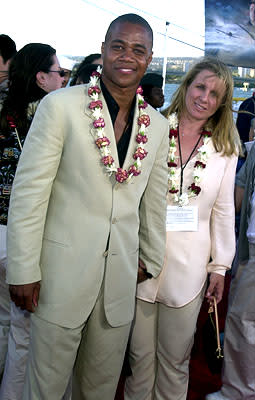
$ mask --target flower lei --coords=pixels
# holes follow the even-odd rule
[[[169,192],[172,197],[173,201],[180,206],[185,206],[189,204],[189,198],[198,196],[201,191],[201,187],[199,185],[202,179],[203,174],[206,167],[206,163],[209,157],[209,148],[208,144],[211,139],[211,132],[204,130],[201,134],[203,138],[203,143],[198,149],[197,160],[194,165],[193,176],[193,182],[188,186],[188,190],[180,195],[178,193],[180,190],[180,177],[178,172],[177,174],[177,160],[178,156],[175,155],[177,148],[178,127],[179,123],[178,120],[177,113],[172,113],[168,118],[170,129],[169,135],[170,141],[169,151],[168,158],[168,176]]]
[[[110,177],[113,172],[118,183],[129,182],[133,176],[138,176],[141,172],[141,162],[148,154],[144,147],[148,140],[147,135],[146,137],[147,128],[150,124],[150,117],[144,111],[148,104],[144,100],[142,93],[142,88],[138,87],[137,92],[138,100],[139,116],[137,121],[139,129],[136,137],[136,141],[138,144],[133,155],[135,162],[130,166],[128,170],[124,170],[123,168],[117,168],[111,154],[110,145],[110,140],[106,137],[104,132],[105,122],[101,111],[103,107],[102,101],[98,99],[102,89],[97,85],[101,75],[101,68],[99,68],[91,74],[89,85],[88,94],[92,101],[90,102],[89,107],[92,113],[94,134],[96,139],[95,143],[101,154],[101,161]]]

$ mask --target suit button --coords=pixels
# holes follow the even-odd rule
[[[112,220],[112,224],[118,223],[117,222],[117,218],[114,217]]]
[[[103,253],[103,257],[107,257],[108,255],[108,250],[107,250]]]

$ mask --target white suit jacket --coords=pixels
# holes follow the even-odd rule
[[[142,173],[127,184],[118,184],[113,176],[109,177],[104,170],[91,128],[92,122],[86,84],[71,88],[58,90],[46,96],[40,103],[27,137],[17,170],[12,193],[8,221],[8,257],[7,280],[10,284],[23,284],[41,280],[41,287],[39,305],[36,312],[41,318],[65,327],[76,327],[86,320],[94,305],[104,277],[104,303],[107,320],[113,327],[128,323],[133,318],[138,262],[138,255],[145,263],[148,270],[156,277],[159,273],[163,262],[165,242],[165,223],[167,179],[168,124],[166,119],[151,107],[147,108],[151,121],[148,131],[147,156],[142,162]],[[118,165],[118,157],[113,127],[106,103],[102,96],[106,136],[110,139],[112,155]],[[136,104],[133,127],[128,150],[123,168],[127,169],[134,162],[133,158],[136,142],[138,109]]]
[[[207,278],[207,274],[213,272],[223,275],[231,266],[235,252],[235,234],[234,227],[235,223],[234,200],[234,184],[237,160],[237,156],[223,156],[215,150],[211,140],[210,145],[210,154],[201,183],[201,193],[196,197],[190,199],[190,206],[198,207],[198,230],[194,232],[167,232],[165,260],[162,272],[157,278],[142,283],[138,286],[137,295],[140,299],[151,302],[157,301],[171,307],[183,307],[194,299],[201,291]],[[190,160],[184,171],[184,187],[186,191],[193,179],[194,164],[197,160],[197,155]],[[169,205],[173,205],[172,199],[168,199]]]

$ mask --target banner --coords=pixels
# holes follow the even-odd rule
[[[252,68],[255,68],[255,0],[223,0],[219,1],[213,0],[205,0],[205,55],[210,56],[215,56],[228,65]]]

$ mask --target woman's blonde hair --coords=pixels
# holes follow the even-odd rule
[[[185,109],[185,99],[188,88],[198,74],[204,70],[208,70],[212,72],[224,82],[226,87],[225,94],[219,107],[215,113],[209,118],[205,128],[212,131],[212,138],[215,149],[225,155],[229,156],[233,154],[238,154],[241,150],[239,135],[233,120],[232,107],[233,87],[234,85],[232,75],[228,67],[223,63],[217,59],[211,58],[204,58],[193,66],[184,77],[179,87],[173,97],[171,104],[167,109],[163,111],[163,115],[167,117],[172,113],[177,112],[179,120]]]

